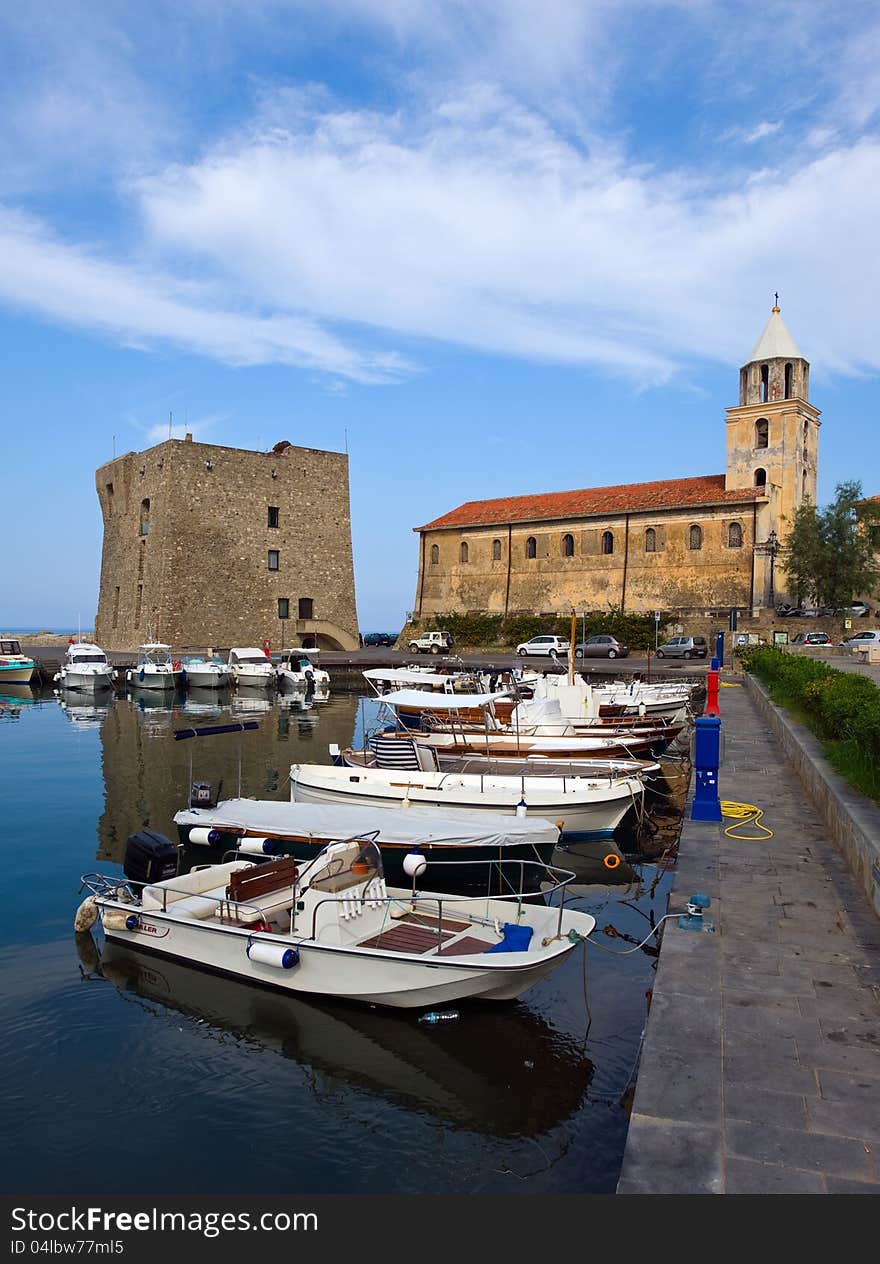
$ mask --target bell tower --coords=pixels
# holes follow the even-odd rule
[[[809,403],[809,364],[801,354],[783,322],[777,296],[769,318],[746,364],[740,369],[738,406],[726,409],[726,488],[739,490],[752,487],[766,498],[759,506],[760,531],[766,536],[774,529],[781,540],[789,529],[794,510],[807,498],[816,502],[819,425],[820,412]]]

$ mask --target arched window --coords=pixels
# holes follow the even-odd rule
[[[462,542],[460,546],[460,561],[463,563],[467,563],[469,559],[469,551],[467,542]]]
[[[568,557],[574,556],[574,537],[570,534],[564,534],[562,541],[562,550],[563,556]]]
[[[755,469],[754,482],[756,488],[766,488],[767,474],[764,468]]]
[[[436,543],[431,546],[431,564],[435,565],[439,563],[439,547]]]
[[[702,546],[702,541],[703,535],[702,528],[698,525],[692,525],[689,530],[689,535],[688,546],[690,550],[700,550]]]
[[[526,539],[526,554],[527,558],[532,559],[536,557],[536,541],[535,537],[531,536]]]
[[[769,398],[769,366],[765,364],[761,366],[761,402],[768,402]]]
[[[793,367],[791,363],[786,363],[784,371],[784,398],[788,399],[792,397]]]
[[[742,526],[737,522],[731,522],[728,528],[728,547],[733,548],[741,548],[743,541]]]
[[[656,532],[654,528],[647,528],[645,534],[645,551],[652,553],[656,551]]]
[[[502,545],[500,539],[494,539],[492,546],[492,554],[493,560],[500,560],[502,555]]]
[[[757,448],[767,448],[769,440],[769,424],[768,420],[764,418],[759,418],[755,424],[755,439],[754,446]]]
[[[614,537],[612,531],[605,531],[602,536],[602,553],[606,555],[611,555],[614,551]]]

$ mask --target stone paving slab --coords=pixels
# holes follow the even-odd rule
[[[665,926],[618,1193],[880,1193],[880,920],[790,763],[744,688],[722,690],[721,703],[726,755],[720,774],[720,797],[761,806],[773,839],[738,842],[723,833],[733,820],[718,824],[684,821],[669,911],[683,910],[689,894],[702,890],[713,900],[704,917],[715,923],[715,933],[682,931],[673,920]]]

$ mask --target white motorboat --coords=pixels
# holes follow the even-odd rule
[[[534,670],[516,669],[492,672],[477,668],[469,669],[444,670],[425,665],[414,664],[400,668],[388,667],[367,669],[362,673],[377,695],[383,697],[400,689],[448,693],[494,692],[503,690],[514,693],[525,690],[530,692],[540,677]]]
[[[181,665],[182,679],[186,685],[202,689],[206,688],[210,689],[223,688],[229,684],[231,678],[229,666],[217,656],[190,655],[184,658]]]
[[[246,686],[252,688],[267,688],[274,684],[275,678],[274,667],[265,651],[251,647],[234,647],[229,650],[228,666],[232,679],[237,686]]]
[[[290,771],[291,797],[301,803],[354,803],[369,806],[387,805],[398,808],[411,804],[466,813],[499,813],[515,817],[538,818],[553,822],[569,840],[574,837],[610,836],[629,811],[640,812],[645,788],[639,777],[538,776],[424,771],[419,766],[415,744],[411,739],[412,769],[293,764]]]
[[[137,665],[126,672],[126,682],[132,688],[146,690],[175,690],[181,682],[181,663],[179,659],[172,659],[169,645],[158,642],[149,642],[139,647]]]
[[[311,693],[317,700],[325,700],[329,695],[330,676],[328,672],[317,665],[317,658],[320,652],[318,648],[308,647],[295,647],[283,652],[281,660],[276,666],[276,677],[279,688],[287,688]]]
[[[558,826],[543,819],[523,819],[512,814],[458,812],[414,804],[401,808],[386,804],[328,803],[244,799],[236,798],[210,806],[192,805],[174,816],[180,844],[195,849],[209,848],[221,854],[237,849],[259,855],[285,851],[310,859],[330,842],[349,837],[369,837],[380,847],[386,877],[395,882],[407,883],[403,862],[407,854],[417,851],[429,862],[443,861],[446,880],[458,886],[466,880],[479,884],[485,894],[490,871],[500,859],[550,862],[559,840]]]
[[[380,851],[374,843],[360,839],[331,844],[312,859],[298,863],[293,856],[257,865],[240,858],[146,884],[90,873],[81,880],[91,894],[77,912],[77,926],[86,927],[94,910],[108,939],[240,979],[294,993],[330,997],[398,1008],[417,1008],[474,998],[512,1001],[558,966],[596,926],[592,915],[564,907],[564,888],[576,875],[535,863],[549,881],[543,898],[557,897],[558,905],[530,900],[518,881],[528,861],[498,862],[510,868],[511,894],[496,897],[455,895],[439,889],[415,889],[425,859],[413,854],[412,888],[386,886]],[[432,873],[442,871],[442,862],[431,866]]]
[[[60,688],[92,693],[111,688],[116,676],[116,672],[109,663],[105,652],[98,646],[89,642],[77,641],[69,644],[62,667],[54,678]]]
[[[0,640],[0,690],[6,685],[20,685],[29,684],[35,672],[36,663],[33,659],[22,653],[20,643],[17,639],[5,637]]]

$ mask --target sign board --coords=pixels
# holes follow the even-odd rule
[[[786,645],[788,642],[788,633],[783,631],[774,631],[773,636],[775,646],[776,645]]]
[[[654,611],[654,618],[656,623],[659,623],[661,618],[661,611]]]
[[[846,618],[844,622],[845,629],[852,629],[852,621],[850,618]]]

